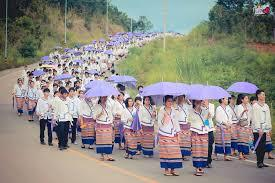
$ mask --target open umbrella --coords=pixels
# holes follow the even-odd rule
[[[108,81],[121,84],[125,85],[134,86],[135,86],[137,81],[134,77],[125,75],[115,75],[110,77],[109,76]]]
[[[113,55],[112,50],[108,50],[104,51],[104,54],[111,55]]]
[[[92,97],[110,96],[114,95],[117,96],[119,93],[116,88],[115,88],[109,83],[104,81],[99,85],[96,86],[98,87],[94,87],[90,89],[85,93],[85,97],[89,98]]]
[[[81,65],[85,63],[83,61],[78,59],[79,60],[75,60],[72,62],[77,64],[77,62],[80,66]]]
[[[90,74],[93,74],[91,75],[98,73],[98,71],[94,69],[86,71],[87,72]]]
[[[235,82],[237,83],[233,83],[227,90],[228,91],[240,93],[254,94],[259,88],[255,85],[251,83],[247,82]]]
[[[73,76],[69,74],[62,74],[57,76],[53,79],[56,80],[62,80],[71,79],[75,76]]]
[[[48,56],[44,56],[40,59],[43,61],[49,61],[50,59],[50,57]]]
[[[160,82],[158,83],[157,83],[144,87],[142,92],[141,95],[144,96],[159,96],[164,97],[162,96],[169,95],[178,96],[184,94],[182,90],[181,92],[179,85],[177,83],[169,82]]]
[[[88,82],[85,86],[85,89],[89,89],[94,88],[98,86],[106,84],[106,81],[102,80],[96,80]]]
[[[231,96],[227,91],[222,88],[218,86],[206,86],[206,90],[208,97],[208,99],[218,99],[227,98]]]
[[[78,51],[74,52],[75,57],[76,56],[79,56],[83,54],[82,52]]]
[[[42,70],[36,70],[31,73],[35,76],[35,77],[40,76],[45,74],[46,73]]]
[[[230,95],[227,91],[222,88],[218,86],[207,86],[199,84],[195,84],[190,86],[190,92],[188,96],[189,99],[198,100],[215,99],[219,99],[226,98],[230,97]]]

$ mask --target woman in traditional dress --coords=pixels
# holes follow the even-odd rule
[[[207,166],[208,154],[208,129],[204,122],[204,119],[202,115],[202,111],[201,106],[202,101],[197,100],[193,100],[193,109],[190,110],[189,113],[188,119],[191,125],[190,127],[191,135],[191,143],[192,147],[191,148],[193,161],[193,165],[196,169],[196,173],[194,175],[198,176],[202,176],[204,174],[204,170],[203,169]]]
[[[19,117],[20,116],[23,114],[23,110],[25,98],[26,89],[25,88],[23,85],[23,80],[20,78],[18,78],[17,83],[14,87],[12,94],[13,96],[13,101],[15,97],[17,107],[17,111]]]
[[[98,103],[94,108],[94,117],[96,121],[95,129],[96,131],[96,150],[97,154],[101,154],[101,156],[100,160],[104,161],[105,159],[108,161],[116,161],[111,157],[108,155],[112,154],[113,148],[113,117],[111,108],[107,103],[107,97],[105,96],[100,98],[98,102]]]
[[[156,108],[152,106],[152,101],[151,97],[147,96],[143,98],[143,106],[141,106],[138,115],[139,113],[139,119],[141,124],[142,130],[142,142],[141,140],[142,147],[142,151],[144,156],[147,157],[152,157],[154,153],[153,151],[154,145],[154,125],[156,121],[156,117],[157,113],[156,112]]]
[[[224,156],[224,160],[227,161],[231,161],[231,159],[227,156],[231,155],[231,116],[229,111],[227,107],[228,101],[227,97],[222,99],[219,99],[220,107],[219,105],[216,109],[216,122],[217,127],[216,128],[215,147],[215,153],[218,154],[223,154]]]
[[[123,134],[123,125],[121,121],[121,116],[125,109],[126,108],[124,102],[124,93],[121,92],[118,96],[113,105],[113,110],[114,122],[113,120],[114,126],[114,142],[118,144],[119,144],[119,149],[122,150],[124,149],[122,145],[123,141],[124,143]]]
[[[238,150],[238,143],[237,145],[238,139],[238,133],[237,129],[238,120],[236,112],[236,104],[235,106],[236,99],[235,101],[236,97],[233,95],[230,96],[228,100],[229,100],[229,106],[228,104],[227,108],[229,112],[230,117],[231,116],[231,147],[231,154],[232,156],[236,156],[237,155],[236,150]]]
[[[246,155],[250,154],[249,153],[249,144],[251,133],[250,123],[251,121],[251,109],[249,103],[249,99],[247,95],[242,94],[238,98],[236,111],[239,122],[238,125],[238,143],[239,159],[242,160],[247,159]]]
[[[139,121],[140,130],[136,132],[137,142],[137,151],[136,155],[140,155],[142,151],[142,134],[141,125]],[[142,105],[142,98],[140,97],[136,97],[134,101],[134,106],[136,109],[138,115],[140,109]]]
[[[29,81],[29,85],[28,89],[26,93],[25,99],[27,104],[28,112],[28,121],[33,121],[33,117],[39,96],[37,88],[36,89],[34,81]]]
[[[180,130],[179,137],[179,142],[181,150],[182,158],[184,160],[189,160],[185,157],[191,156],[191,139],[190,124],[188,121],[188,114],[190,109],[190,105],[188,105],[185,99],[185,96],[183,95],[181,96],[179,96],[177,102],[176,107],[177,115],[178,123],[179,121],[181,132]]]
[[[94,138],[96,137],[95,132],[95,121],[94,117],[95,117],[93,113],[94,113],[94,106],[92,102],[91,98],[88,98],[80,100],[79,109],[79,120],[80,124],[81,132],[82,145],[81,148],[85,148],[85,145],[89,145],[88,149],[93,149],[93,144],[94,144],[96,139]]]
[[[269,132],[266,133],[266,144],[265,148],[267,153],[268,159],[274,159],[273,155],[272,157],[272,153],[273,147],[271,138],[272,134],[270,130]]]
[[[159,149],[160,163],[160,167],[165,169],[164,175],[167,176],[176,176],[180,175],[175,172],[176,167],[177,168],[182,168],[182,156],[181,154],[178,135],[180,131],[180,126],[177,119],[176,110],[172,107],[173,103],[173,97],[171,96],[164,96],[165,106],[161,107],[158,114],[158,119],[159,131],[158,129],[159,137]]]

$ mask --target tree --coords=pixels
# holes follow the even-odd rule
[[[140,16],[138,20],[136,21],[138,22],[133,22],[133,31],[137,31],[144,32],[151,30],[153,27],[153,25],[150,20],[148,20],[146,16]]]

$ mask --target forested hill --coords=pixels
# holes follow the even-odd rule
[[[106,19],[107,1],[103,0],[67,0],[68,13],[67,14],[67,45],[64,45],[64,14],[65,0],[8,0],[8,60],[4,59],[5,29],[5,5],[6,0],[0,0],[0,70],[29,63],[36,61],[39,57],[43,56],[57,46],[62,46],[71,47],[80,44],[88,43],[95,39],[106,37]],[[120,11],[109,2],[108,10],[109,18],[109,29],[108,34],[124,31],[130,31],[131,20],[126,13]],[[133,31],[146,31],[152,27],[151,23],[146,17],[142,16],[132,22],[133,27]]]

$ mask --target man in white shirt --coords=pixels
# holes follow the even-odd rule
[[[76,145],[77,144],[76,141],[76,134],[77,126],[78,116],[78,112],[79,108],[80,100],[79,98],[75,96],[75,90],[73,87],[69,89],[69,93],[68,102],[70,114],[71,114],[73,118],[73,122],[71,123],[73,123],[71,127],[71,131],[72,135],[71,139],[71,143]]]
[[[36,113],[39,118],[40,122],[40,142],[42,145],[46,145],[44,141],[44,133],[46,125],[47,125],[48,135],[48,144],[49,146],[53,146],[52,141],[52,127],[51,129],[52,109],[51,102],[49,98],[50,90],[47,88],[43,90],[43,92],[44,96],[39,99],[37,105],[36,109]]]

